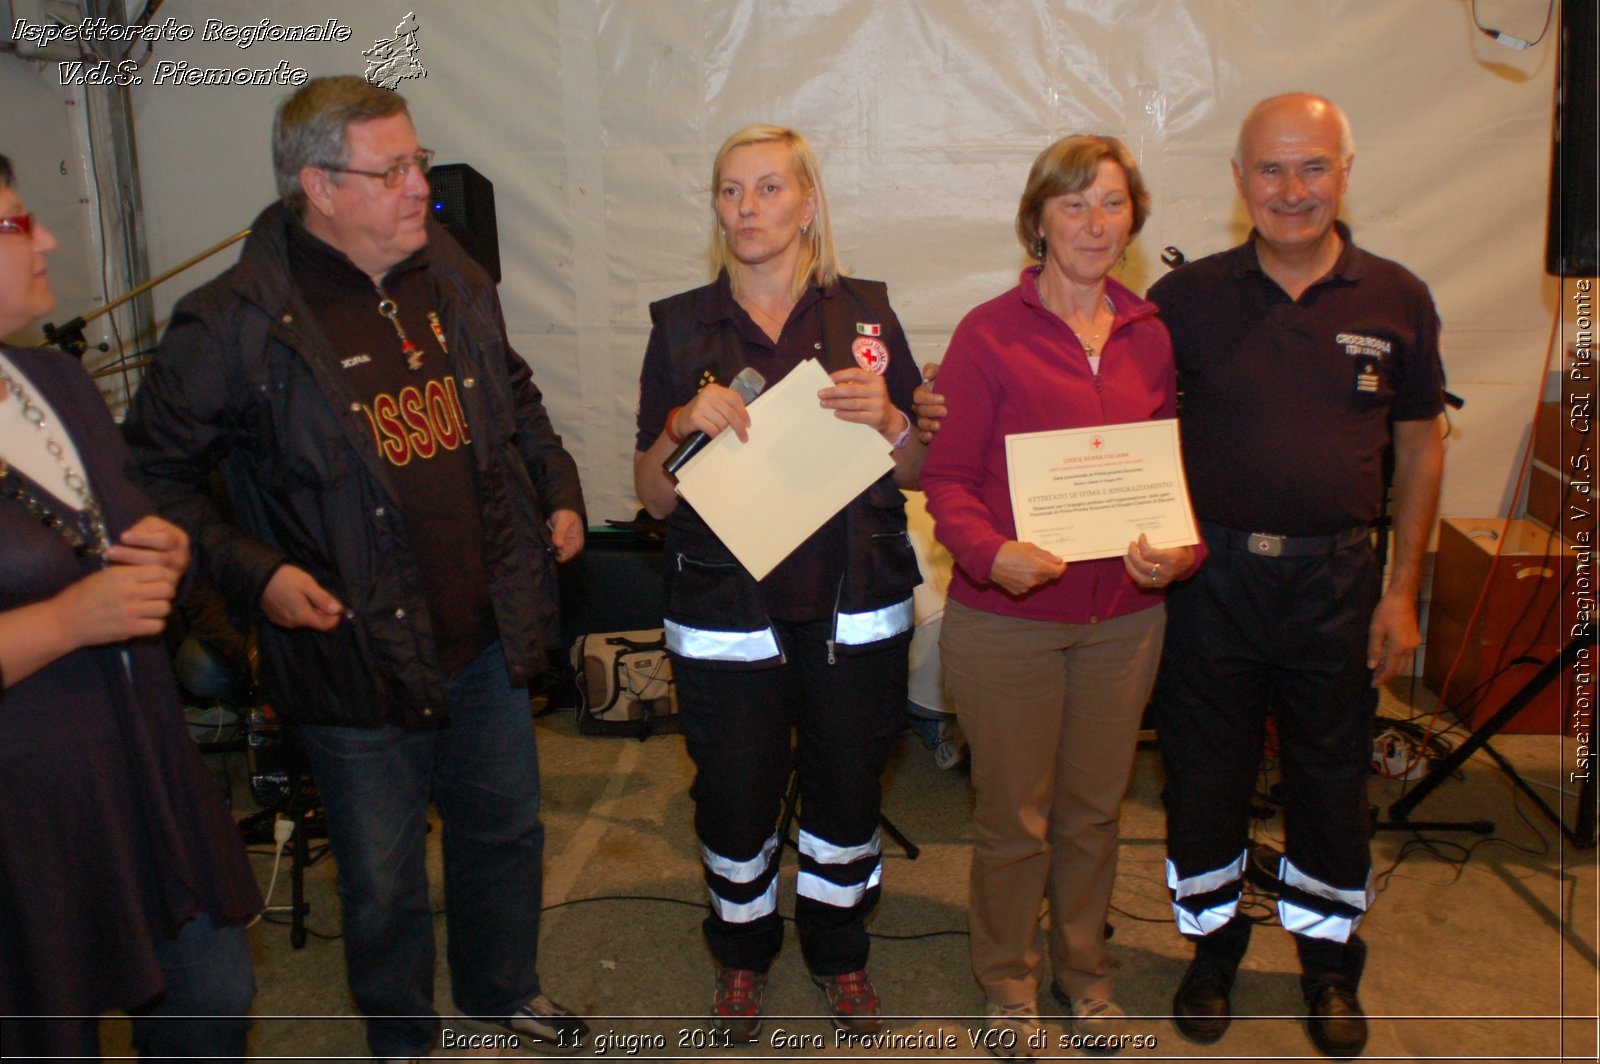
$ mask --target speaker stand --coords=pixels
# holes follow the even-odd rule
[[[792,769],[784,799],[778,827],[780,846],[786,845],[798,853],[798,845],[790,836],[790,828],[795,817],[799,798],[798,790],[799,784],[798,769]],[[879,821],[880,828],[900,846],[909,860],[916,860],[920,855],[920,848],[915,844],[880,810]]]
[[[1491,834],[1495,829],[1492,821],[1416,822],[1408,820],[1410,812],[1482,747],[1508,777],[1561,832],[1575,848],[1586,849],[1596,846],[1597,812],[1593,766],[1581,782],[1575,826],[1569,827],[1560,811],[1551,807],[1517,772],[1513,766],[1487,743],[1563,672],[1575,666],[1583,649],[1596,646],[1593,637],[1574,635],[1556,658],[1547,663],[1514,694],[1507,700],[1499,711],[1475,730],[1461,746],[1433,766],[1421,782],[1389,807],[1390,821],[1379,821],[1375,828],[1383,830],[1471,831],[1480,834]]]

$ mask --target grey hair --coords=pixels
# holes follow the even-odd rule
[[[283,202],[296,211],[304,210],[305,196],[298,177],[304,166],[343,166],[349,161],[345,129],[354,123],[401,114],[409,115],[407,102],[399,93],[372,85],[358,76],[312,78],[279,106],[273,123],[272,152],[277,191]],[[337,183],[342,176],[334,173],[331,178]]]
[[[1244,138],[1246,132],[1261,113],[1271,107],[1291,99],[1301,99],[1307,102],[1315,102],[1325,107],[1336,121],[1339,131],[1339,160],[1341,165],[1347,165],[1355,153],[1355,143],[1349,119],[1338,105],[1326,97],[1317,94],[1302,92],[1291,92],[1263,99],[1252,107],[1241,123],[1233,157],[1234,166],[1242,173],[1244,169]]]

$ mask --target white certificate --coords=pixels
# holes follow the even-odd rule
[[[805,361],[751,403],[749,441],[741,442],[733,431],[724,431],[679,470],[677,488],[756,580],[762,579],[808,537],[893,466],[890,444],[872,427],[839,419],[818,404],[817,391],[832,384],[828,375],[813,358]]]
[[[1170,419],[1078,429],[1007,435],[1006,440],[1008,479],[1018,540],[1035,544],[1069,562],[1122,556],[1142,532],[1154,547],[1165,548],[1197,544],[1199,539],[1188,495],[1181,455],[1177,420]]]

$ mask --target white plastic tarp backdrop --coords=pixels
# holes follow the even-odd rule
[[[727,133],[754,120],[794,125],[818,146],[843,261],[851,273],[886,280],[919,361],[937,358],[964,311],[1014,283],[1024,257],[1011,232],[1015,205],[1031,158],[1053,138],[1076,131],[1111,132],[1128,142],[1153,193],[1153,214],[1120,275],[1140,292],[1161,273],[1160,248],[1175,244],[1192,259],[1240,241],[1249,227],[1227,168],[1239,119],[1255,99],[1296,88],[1326,93],[1341,103],[1353,121],[1358,151],[1345,213],[1362,245],[1406,264],[1430,284],[1442,314],[1449,385],[1469,402],[1454,418],[1443,513],[1487,516],[1506,512],[1561,290],[1542,273],[1556,34],[1524,53],[1497,46],[1473,29],[1468,0],[552,0],[228,3],[167,0],[157,21],[298,24],[335,18],[353,31],[348,43],[172,42],[157,44],[133,99],[152,269],[162,269],[244,227],[271,196],[269,120],[285,88],[153,85],[155,61],[268,68],[282,59],[315,75],[363,72],[362,54],[414,10],[423,77],[402,82],[424,144],[494,181],[504,279],[501,292],[513,344],[532,364],[556,423],[581,465],[593,521],[632,516],[633,412],[651,301],[704,282],[710,158]],[[1546,16],[1547,0],[1478,0],[1484,22],[1532,39]],[[159,290],[157,312],[235,258],[232,250]],[[54,63],[31,76],[54,82]]]

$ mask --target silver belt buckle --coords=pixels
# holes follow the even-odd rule
[[[1285,536],[1262,533],[1251,533],[1248,538],[1248,548],[1250,553],[1274,557],[1280,556],[1283,551]]]

